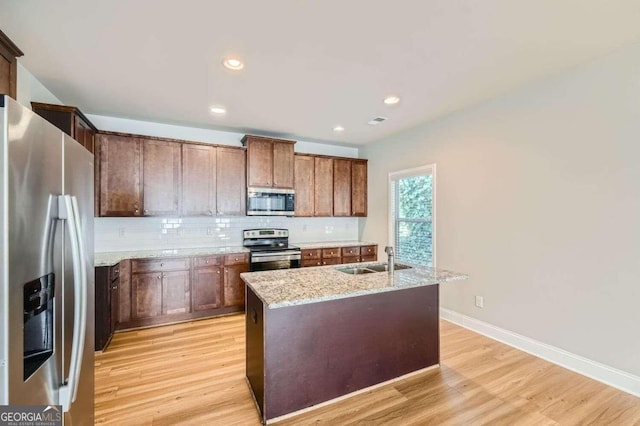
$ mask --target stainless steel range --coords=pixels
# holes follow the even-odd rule
[[[243,246],[250,250],[250,271],[260,271],[280,269],[299,268],[301,265],[301,252],[300,248],[294,246],[290,246],[288,241],[289,233],[288,229],[251,229],[243,231]]]

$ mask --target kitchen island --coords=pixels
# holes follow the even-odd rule
[[[419,267],[397,270],[392,274],[381,272],[354,274],[356,268],[364,269],[381,264],[371,262],[350,266],[333,266],[246,273],[240,274],[246,285],[246,369],[247,379],[264,423],[312,406],[439,364],[439,284],[451,281],[466,279],[466,275],[449,271]]]

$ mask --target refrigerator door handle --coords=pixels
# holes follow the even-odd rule
[[[59,404],[63,406],[63,411],[69,411],[71,404],[75,401],[80,377],[86,331],[87,303],[87,269],[84,261],[85,257],[84,246],[79,218],[80,218],[77,200],[75,196],[63,195],[59,197],[60,219],[67,220],[69,232],[74,275],[74,320],[72,346],[68,381],[59,388]]]

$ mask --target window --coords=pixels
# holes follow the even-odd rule
[[[431,267],[435,266],[435,254],[434,250],[435,232],[435,164],[414,169],[391,173],[389,175],[390,202],[389,227],[389,239],[395,247],[396,260],[412,264]]]

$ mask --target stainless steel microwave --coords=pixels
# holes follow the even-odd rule
[[[265,188],[259,187],[249,187],[247,195],[247,216],[294,216],[295,211],[295,191],[291,189]]]

